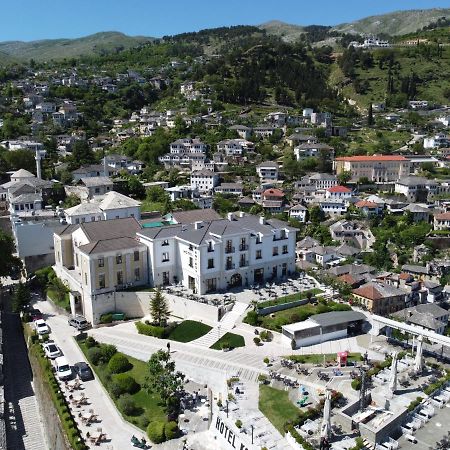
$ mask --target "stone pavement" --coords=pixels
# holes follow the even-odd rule
[[[44,437],[43,425],[40,419],[40,414],[32,383],[33,378],[28,359],[27,351],[21,328],[20,318],[16,314],[3,313],[2,317],[5,378],[5,392],[6,402],[5,413],[7,446],[8,450],[46,450],[47,448]]]

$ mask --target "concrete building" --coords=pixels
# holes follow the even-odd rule
[[[439,213],[434,215],[434,219],[433,223],[435,231],[436,230],[449,230],[450,228],[450,212],[447,212],[443,213]]]
[[[282,338],[290,344],[295,340],[295,347],[297,348],[319,344],[331,340],[344,338],[349,335],[361,330],[366,318],[364,314],[356,311],[337,311],[314,315],[304,321],[282,326]]]
[[[353,290],[352,293],[356,300],[371,313],[383,316],[387,316],[404,308],[405,307],[406,293],[405,291],[384,283],[374,282],[369,282]]]
[[[299,204],[294,206],[289,210],[289,217],[297,220],[303,223],[306,222],[307,208],[302,205]]]
[[[396,181],[394,191],[396,193],[404,195],[408,201],[414,202],[417,201],[426,201],[429,194],[436,194],[438,187],[438,183],[432,180],[422,177],[410,176],[406,176]]]
[[[271,161],[267,161],[258,165],[256,169],[261,182],[262,183],[277,181],[279,173],[279,167],[277,163]]]
[[[409,176],[410,170],[410,161],[403,156],[393,155],[376,155],[372,156],[359,156],[339,157],[334,159],[333,167],[337,175],[343,172],[350,172],[352,177],[352,181],[357,181],[361,178],[367,178],[371,181],[379,183],[395,182],[402,177]]]
[[[190,181],[192,190],[197,190],[202,193],[209,193],[213,192],[214,188],[219,184],[219,178],[218,174],[213,172],[209,170],[202,170],[200,171],[196,171],[191,173]]]
[[[392,314],[392,317],[409,324],[415,325],[427,330],[429,330],[439,334],[444,334],[448,324],[449,312],[436,304],[420,304],[420,305],[409,307]]]

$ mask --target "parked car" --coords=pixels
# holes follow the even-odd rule
[[[42,313],[39,309],[35,308],[31,308],[29,311],[30,316],[32,320],[33,321],[41,319],[43,319],[43,317]]]
[[[45,321],[41,319],[38,319],[34,321],[34,326],[37,333],[37,334],[42,335],[47,334],[51,331]]]
[[[80,315],[75,315],[77,316],[72,316],[68,319],[68,323],[71,327],[72,326],[78,330],[82,330],[88,328],[90,325],[88,321],[82,316]]]
[[[46,342],[43,346],[44,351],[47,357],[51,359],[54,359],[62,355],[61,351],[57,345],[52,341]]]
[[[94,379],[94,376],[92,371],[88,364],[84,362],[79,362],[74,365],[74,368],[75,372],[82,381],[86,381]]]
[[[72,369],[69,364],[67,360],[63,355],[55,359],[55,364],[56,376],[61,380],[66,380],[72,378],[73,374]]]

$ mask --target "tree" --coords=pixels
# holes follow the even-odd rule
[[[153,354],[148,362],[148,374],[145,380],[144,387],[150,392],[155,392],[159,394],[162,400],[166,402],[166,406],[171,407],[176,406],[176,402],[174,401],[176,394],[183,389],[185,375],[176,370],[175,362],[172,361],[169,351],[159,350]]]
[[[12,310],[17,313],[21,312],[26,305],[30,303],[31,299],[30,291],[27,286],[22,283],[19,283],[14,293],[12,300]]]
[[[127,181],[127,187],[129,195],[135,198],[141,199],[145,197],[145,189],[143,185],[136,176],[130,176]]]
[[[15,248],[13,238],[9,235],[0,230],[0,277],[6,277],[11,275],[15,271],[20,271],[22,268],[22,263],[20,259],[14,256]]]
[[[370,103],[369,106],[368,113],[367,124],[369,127],[373,125],[374,121],[373,114],[373,110],[372,103]]]
[[[337,177],[340,184],[343,185],[347,183],[351,180],[352,176],[352,175],[350,171],[345,171],[345,170],[341,172]]]
[[[319,224],[324,221],[325,215],[322,209],[318,206],[314,206],[310,209],[309,213],[310,221],[314,224]]]
[[[72,151],[71,160],[72,164],[76,166],[87,164],[92,164],[96,162],[94,153],[87,142],[79,140],[74,143]]]
[[[65,199],[64,204],[64,208],[71,208],[71,207],[79,205],[81,202],[80,198],[74,194],[71,194]]]
[[[169,317],[171,312],[169,310],[167,300],[161,292],[160,288],[157,288],[155,294],[151,300],[150,307],[150,311],[154,322],[159,326],[161,326],[166,323]]]

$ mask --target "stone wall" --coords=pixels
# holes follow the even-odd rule
[[[123,313],[129,318],[139,318],[150,314],[150,301],[155,292],[112,292],[112,293],[97,295],[93,297],[94,311],[96,311],[94,319],[94,323],[98,323],[101,315],[112,312],[119,312]],[[214,306],[183,298],[164,293],[164,295],[168,302],[169,309],[173,315],[183,319],[196,317],[211,322],[217,322],[219,319],[219,307]]]
[[[309,301],[308,299],[303,299],[292,302],[283,303],[263,308],[258,308],[257,312],[258,312],[259,315],[267,315],[275,312],[284,310],[307,304]],[[314,301],[314,296],[313,298],[312,296],[311,301]]]

